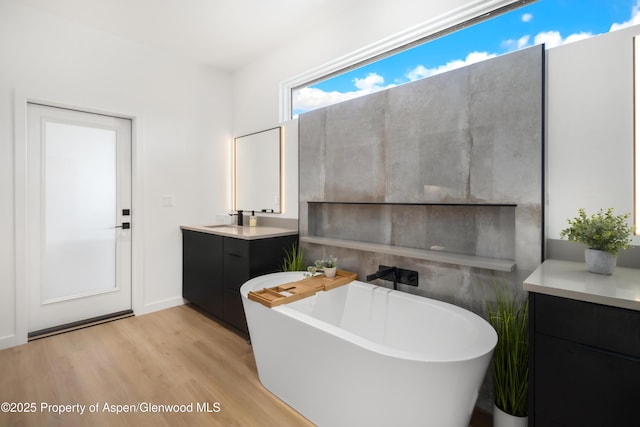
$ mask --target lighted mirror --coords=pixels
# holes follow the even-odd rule
[[[281,213],[281,128],[277,127],[243,136],[234,138],[234,210]]]

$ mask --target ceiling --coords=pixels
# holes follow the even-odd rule
[[[61,18],[88,26],[128,40],[174,53],[195,61],[224,69],[233,70],[249,63],[256,58],[301,34],[327,22],[344,10],[347,4],[363,0],[13,0],[23,5],[27,5],[55,15]]]

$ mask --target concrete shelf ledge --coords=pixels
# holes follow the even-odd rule
[[[439,251],[412,248],[356,241],[313,236],[301,236],[299,240],[302,242],[371,252],[382,253],[390,255],[458,265],[486,269],[490,270],[510,272],[514,270],[515,266],[515,261],[511,260],[476,256]]]

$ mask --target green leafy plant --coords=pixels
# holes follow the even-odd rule
[[[495,330],[498,336],[498,342],[494,350],[492,370],[495,403],[498,408],[509,414],[520,417],[527,416],[528,408],[528,377],[529,373],[528,360],[528,331],[527,327],[528,301],[511,293],[505,286],[499,286],[496,282],[494,286],[495,302],[486,299],[488,320]]]
[[[281,270],[285,272],[290,271],[305,271],[305,266],[303,249],[299,247],[296,243],[292,243],[290,250],[285,250],[285,255],[281,266]]]
[[[337,267],[337,258],[330,254],[329,257],[320,260],[316,260],[313,266],[306,267],[310,276],[314,275],[318,272],[322,272],[326,268],[333,268]]]
[[[577,217],[568,220],[569,227],[561,231],[561,238],[565,237],[570,241],[576,241],[584,244],[589,248],[608,252],[616,256],[619,250],[627,249],[631,241],[631,234],[633,233],[634,227],[627,222],[631,214],[617,215],[613,215],[613,208],[610,208],[605,211],[601,209],[596,213],[588,216],[583,208],[579,208]]]
[[[335,268],[337,265],[337,258],[332,255],[328,255],[330,256],[324,259],[315,261],[315,264],[316,268],[320,269],[325,268]]]

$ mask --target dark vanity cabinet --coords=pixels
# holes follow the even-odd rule
[[[250,239],[236,238],[183,229],[183,297],[207,312],[244,333],[249,334],[242,305],[240,290],[241,285],[251,278],[270,273],[277,272],[280,268],[285,253],[297,239],[297,234],[291,235]]]
[[[224,237],[205,233],[183,230],[183,297],[199,307],[217,317],[223,317],[223,289],[221,285],[223,272],[223,243]]]
[[[614,426],[619,427],[640,425],[640,415],[637,408],[640,403],[640,311],[605,305],[538,293],[530,292],[530,402],[529,425],[549,427],[560,426]]]

